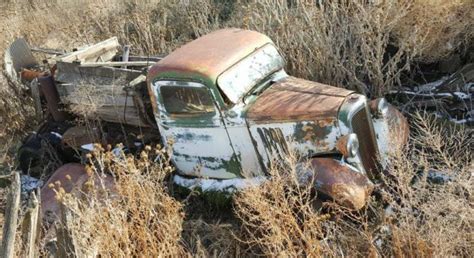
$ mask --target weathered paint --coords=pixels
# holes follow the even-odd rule
[[[169,87],[171,85],[208,89],[204,84],[194,82],[158,81],[153,86],[154,90],[154,94],[159,101],[157,107],[159,112],[155,114],[158,125],[163,142],[166,146],[171,142],[172,155],[172,161],[175,165],[180,173],[190,176],[217,178],[232,178],[240,176],[242,169],[240,159],[240,155],[234,151],[233,147],[218,107],[214,105],[214,111],[208,113],[193,115],[177,115],[169,114],[164,106],[160,91],[161,87]],[[212,95],[210,91],[208,93]]]
[[[223,112],[224,120],[229,137],[235,153],[240,156],[240,160],[242,169],[241,174],[246,177],[259,176],[263,174],[265,166],[264,165],[260,153],[257,151],[249,130],[247,122],[241,115],[243,111],[244,103],[239,103],[232,108]]]
[[[338,114],[338,123],[343,135],[354,133],[357,135],[359,142],[359,157],[366,173],[373,178],[377,177],[376,173],[377,167],[378,151],[378,147],[376,142],[374,130],[370,112],[368,105],[367,100],[364,96],[357,94],[352,94],[347,97],[340,107]]]
[[[354,170],[349,166],[336,160],[329,158],[315,158],[310,161],[310,166],[302,177],[305,180],[301,183],[310,183],[312,182],[317,190],[329,196],[337,202],[346,207],[357,210],[361,209],[366,203],[374,187],[368,178],[364,175]]]
[[[199,189],[204,192],[211,191],[219,191],[231,193],[240,190],[250,187],[258,186],[268,180],[267,178],[262,176],[257,176],[249,178],[237,178],[220,180],[218,179],[187,178],[178,175],[173,176],[173,180],[176,184],[186,188],[193,189]]]
[[[151,86],[156,80],[163,79],[185,80],[198,81],[206,85],[215,94],[216,98],[220,105],[224,106],[225,102],[221,96],[216,82],[219,75],[245,57],[266,44],[274,44],[267,36],[257,32],[239,29],[231,28],[219,30],[201,37],[179,48],[158,62],[149,70],[148,77],[148,85]],[[232,90],[222,89],[227,94],[232,94]],[[150,87],[149,92],[152,93]]]
[[[317,121],[304,121],[300,122],[291,122],[281,123],[261,124],[249,123],[250,131],[258,152],[259,152],[267,169],[271,161],[284,159],[289,153],[296,153],[302,157],[311,157],[320,154],[336,153],[335,145],[338,137],[340,137],[340,130],[334,125],[329,125],[325,127],[321,127]]]
[[[383,167],[386,167],[390,154],[395,152],[399,148],[403,147],[407,143],[409,135],[409,127],[406,119],[396,108],[389,104],[382,98],[373,100],[369,103],[371,110],[374,129],[380,156],[380,160]]]
[[[274,121],[297,121],[312,120],[326,118],[335,118],[339,108],[347,95],[354,93],[351,91],[293,77],[290,76],[282,79],[275,83],[268,89],[264,91],[250,107],[246,116],[250,120],[257,123],[266,123]]]
[[[268,38],[255,32],[230,29],[212,33],[184,46],[171,54],[152,68],[148,77],[149,90],[153,102],[157,103],[153,108],[159,128],[165,142],[171,139],[173,143],[173,161],[181,175],[220,179],[224,185],[246,176],[257,178],[264,175],[273,160],[281,160],[291,153],[297,153],[300,157],[312,159],[312,175],[316,175],[316,189],[327,194],[346,206],[358,209],[364,205],[373,187],[365,174],[374,171],[379,150],[385,149],[385,143],[375,138],[388,137],[387,132],[403,119],[395,115],[398,121],[390,122],[386,121],[386,117],[375,117],[375,131],[367,99],[363,96],[347,90],[288,76],[282,69],[269,76],[263,75],[259,82],[246,93],[241,89],[236,89],[240,83],[231,83],[230,88],[218,84],[220,75],[242,60],[271,42]],[[197,116],[178,116],[167,113],[163,106],[159,88],[164,81],[171,81],[175,84],[188,84],[189,88],[196,84],[208,89],[214,101],[215,111]],[[340,161],[315,156],[331,155],[340,157]]]

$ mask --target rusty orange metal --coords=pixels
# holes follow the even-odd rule
[[[255,49],[272,42],[270,38],[258,32],[233,28],[216,31],[201,37],[177,49],[160,61],[149,70],[149,77],[154,77],[160,73],[178,72],[198,74],[207,78],[210,78],[215,81],[220,74],[246,56],[253,52]]]
[[[22,71],[20,73],[20,77],[25,80],[28,81],[32,81],[37,78],[44,76],[47,74],[46,72],[30,70],[31,69],[22,69]]]
[[[340,163],[339,161],[329,158],[315,158],[311,160],[311,165],[314,171],[314,182],[317,190],[324,194],[326,194],[338,203],[348,208],[358,210],[364,207],[368,200],[374,188],[374,186],[367,177],[363,174],[353,170],[348,166]]]
[[[354,92],[351,91],[319,83],[305,80],[293,77],[288,77],[275,84],[261,95],[257,99],[248,112],[247,116],[250,120],[257,121],[267,121],[271,120],[284,121],[318,120],[320,124],[326,125],[334,122],[333,118],[337,117],[338,110],[345,98]]]
[[[405,146],[408,141],[410,132],[409,128],[409,124],[405,116],[397,109],[393,106],[391,104],[388,108],[389,119],[388,122],[390,127],[394,130],[392,136],[394,140],[396,140],[395,144],[399,144],[399,146]]]
[[[350,135],[342,135],[344,136],[340,137],[336,143],[336,148],[344,157],[348,157],[349,156],[348,147],[347,149],[347,144],[349,140]]]
[[[89,175],[86,172],[84,165],[76,163],[69,163],[58,168],[48,180],[41,190],[41,211],[43,218],[45,218],[49,221],[55,221],[58,217],[60,210],[60,206],[56,198],[56,191],[57,187],[63,188],[65,193],[70,193],[79,194],[83,184],[89,179]],[[114,189],[114,181],[112,177],[108,175],[101,178],[104,186],[108,189]],[[54,188],[49,187],[53,183]],[[96,183],[98,183],[98,179],[96,178]]]

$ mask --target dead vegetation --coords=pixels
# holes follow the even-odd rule
[[[166,187],[167,163],[152,164],[150,156],[156,156],[152,149],[135,159],[126,155],[112,156],[108,149],[97,152],[91,157],[89,170],[95,178],[111,172],[117,178],[117,194],[102,191],[99,184],[83,190],[93,193],[91,200],[61,195],[62,200],[77,216],[74,234],[85,251],[108,256],[130,256],[183,255],[216,256],[262,254],[272,255],[385,256],[473,256],[472,239],[472,185],[472,131],[462,127],[452,127],[421,115],[413,115],[414,131],[410,146],[394,156],[367,209],[357,214],[331,205],[321,211],[313,208],[314,195],[290,179],[296,168],[289,166],[277,166],[270,181],[261,188],[254,188],[239,194],[235,200],[235,221],[241,228],[226,222],[185,219],[182,205],[169,194]],[[322,4],[309,4],[305,1],[214,1],[210,0],[188,1],[133,1],[109,0],[89,1],[9,1],[0,4],[1,50],[15,37],[22,35],[34,44],[54,48],[84,44],[116,35],[144,55],[167,53],[185,42],[218,28],[231,26],[253,29],[264,33],[274,40],[285,56],[289,73],[300,77],[358,90],[372,96],[379,96],[401,85],[404,74],[410,74],[417,62],[437,62],[456,52],[466,52],[472,43],[474,2],[465,0],[443,1],[329,1]],[[30,124],[31,101],[9,85],[4,77],[0,74],[0,139],[2,144]],[[442,183],[432,179],[435,174]]]
[[[115,154],[110,147],[106,150],[97,144],[95,150],[89,157],[89,165],[86,170],[90,177],[86,183],[82,194],[65,194],[59,185],[51,185],[57,188],[57,197],[72,213],[74,218],[69,226],[76,243],[76,248],[83,254],[94,254],[109,257],[134,257],[139,256],[152,257],[158,254],[168,256],[182,255],[184,251],[180,243],[183,220],[182,205],[168,194],[164,183],[166,178],[173,170],[164,154],[167,150],[159,148],[153,149],[149,147],[141,153],[139,158],[127,155],[122,150]],[[114,177],[115,184],[112,190],[104,180],[107,175]]]

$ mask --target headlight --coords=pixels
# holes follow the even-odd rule
[[[388,101],[384,98],[380,98],[370,101],[370,107],[372,115],[376,115],[374,116],[379,117],[381,116],[384,117],[389,111],[389,105]]]
[[[336,147],[340,153],[341,152],[343,156],[347,158],[356,156],[358,152],[359,146],[357,135],[353,133],[350,134],[342,136],[338,141],[337,140]]]

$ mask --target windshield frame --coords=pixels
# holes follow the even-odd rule
[[[229,101],[229,106],[233,106],[241,101],[263,81],[267,80],[275,73],[284,69],[286,62],[278,48],[272,43],[267,43],[256,49],[249,54],[239,60],[225,70],[217,77],[216,81],[216,85],[219,89],[220,94],[221,94],[223,99],[227,98]],[[221,81],[222,75],[234,69],[246,59],[257,53],[268,46],[272,46],[276,51],[281,60],[281,65],[277,66],[262,77],[256,81],[244,92],[238,96],[238,99],[233,100],[226,94],[224,89],[221,85]]]

